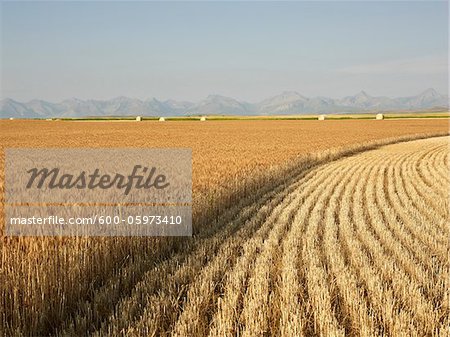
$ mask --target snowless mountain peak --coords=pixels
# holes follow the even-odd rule
[[[170,99],[162,101],[155,98],[150,98],[143,101],[139,99],[122,96],[107,100],[83,100],[75,98],[68,99],[58,103],[53,103],[37,99],[24,103],[18,102],[10,98],[6,98],[0,101],[0,118],[38,118],[61,117],[128,116],[134,116],[138,115],[159,117],[197,115],[265,115],[335,113],[344,112],[348,113],[370,111],[416,110],[434,108],[449,108],[448,96],[439,94],[436,90],[430,88],[415,96],[393,98],[370,96],[367,92],[362,91],[353,96],[349,96],[339,99],[323,97],[306,97],[295,91],[284,91],[280,94],[264,100],[255,104],[240,101],[233,98],[215,94],[209,95],[204,99],[196,103]]]
[[[435,89],[431,88],[428,88],[428,89],[421,93],[420,96],[429,98],[433,98],[442,97],[442,95],[438,93]]]
[[[114,98],[113,97],[112,101],[119,102],[124,102],[129,100],[131,99],[125,96],[118,96]]]
[[[372,97],[365,91],[363,90],[359,92],[356,96],[359,97]]]
[[[295,91],[284,91],[279,95],[274,97],[277,97],[289,99],[295,99],[293,98],[302,99],[306,99],[306,97]]]
[[[72,97],[70,98],[65,100],[65,101],[70,102],[82,103],[83,101],[83,100],[76,97]]]
[[[10,98],[5,98],[0,101],[2,104],[19,103],[14,100]]]
[[[295,91],[284,91],[280,94],[283,96],[295,96],[304,97],[301,94]]]
[[[211,94],[206,97],[206,100],[227,100],[231,99],[235,100],[232,98],[221,95],[217,94]]]

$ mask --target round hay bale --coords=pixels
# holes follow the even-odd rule
[[[10,117],[9,120],[14,120],[14,118],[12,117]]]
[[[201,116],[200,121],[206,121],[206,117],[202,117]]]
[[[326,119],[326,115],[319,115],[318,118],[318,120],[325,120]]]
[[[159,120],[160,122],[164,122],[165,120],[165,118],[164,117],[160,117]]]
[[[384,115],[382,113],[378,113],[377,115],[376,113],[376,120],[383,120],[384,119]]]
[[[136,119],[136,121],[142,121],[142,116],[137,116]]]

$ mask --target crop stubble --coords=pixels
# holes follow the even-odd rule
[[[12,333],[77,333],[97,330],[97,334],[116,334],[231,335],[238,333],[245,335],[351,334],[368,336],[379,333],[443,333],[448,313],[445,276],[448,271],[448,239],[447,188],[448,153],[443,143],[392,148],[386,153],[374,155],[378,150],[314,168],[310,165],[361,144],[415,134],[447,132],[447,121],[333,121],[319,122],[286,121],[184,122],[159,124],[153,123],[2,122],[2,146],[65,147],[81,146],[192,147],[194,158],[194,221],[198,238],[188,242],[162,239],[57,239],[3,238],[1,267],[2,289],[2,330]]]

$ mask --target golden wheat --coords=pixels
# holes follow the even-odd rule
[[[155,294],[139,317],[125,319],[120,309],[97,331],[97,335],[116,335],[231,336],[241,335],[256,336],[324,336],[349,335],[356,336],[393,335],[417,336],[446,334],[448,326],[448,260],[434,253],[419,234],[426,232],[430,239],[449,235],[448,220],[443,218],[447,211],[441,210],[434,221],[422,214],[421,194],[408,194],[408,208],[403,207],[395,190],[396,182],[412,193],[412,188],[404,184],[421,185],[425,182],[411,181],[422,177],[403,167],[414,163],[413,167],[419,167],[437,151],[447,151],[448,136],[387,146],[309,169],[254,208],[250,206],[239,216],[247,215],[234,236],[220,236],[219,247],[200,246],[192,259],[188,259],[178,270],[196,270],[183,292]],[[157,310],[170,310],[172,315],[155,321],[155,303],[161,303]],[[430,193],[438,195],[448,189],[448,185],[428,185]],[[434,248],[441,252],[448,251],[448,243],[442,242]],[[431,165],[427,168],[437,173],[441,168]],[[448,208],[448,200],[440,199],[442,205]],[[199,264],[198,259],[202,256],[208,261]],[[178,305],[163,306],[173,301]],[[139,301],[133,295],[131,302]],[[444,165],[445,161],[432,161]],[[399,167],[398,176],[393,173]]]
[[[446,121],[402,121],[402,129],[397,122],[353,121],[306,122],[268,121],[209,122],[198,127],[188,122],[159,124],[155,133],[155,123],[136,123],[130,135],[127,123],[100,124],[58,122],[43,126],[45,133],[56,133],[53,138],[44,138],[33,123],[17,121],[32,140],[24,140],[9,129],[1,134],[2,146],[54,146],[58,142],[65,146],[173,146],[194,148],[194,206],[195,238],[188,240],[160,238],[1,238],[0,274],[2,303],[0,310],[0,335],[148,335],[201,336],[268,335],[272,336],[347,335],[445,335],[449,324],[448,265],[449,244],[448,213],[448,141],[442,137],[373,149],[380,145],[449,131]],[[323,137],[312,140],[311,126]]]

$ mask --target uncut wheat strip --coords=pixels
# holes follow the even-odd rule
[[[210,332],[210,336],[223,335],[234,335],[241,325],[239,322],[240,309],[242,302],[244,291],[248,283],[247,279],[255,263],[255,257],[262,248],[263,242],[255,235],[243,245],[243,253],[239,258],[235,266],[226,276],[227,280],[224,289],[224,296],[218,300],[218,309],[212,322],[212,326]],[[311,204],[309,200],[313,197],[312,193],[323,180],[327,178],[327,174],[321,174],[321,179],[315,179],[315,183],[310,182],[311,178],[317,174],[315,173],[307,179],[300,180],[300,186],[293,193],[296,198],[284,204],[296,204],[301,200],[307,200],[303,203]],[[293,212],[285,207],[284,212],[286,216],[286,210]],[[305,209],[304,205],[301,209]]]
[[[330,287],[328,283],[329,275],[324,266],[324,258],[321,250],[319,247],[318,230],[321,223],[326,205],[337,184],[346,174],[346,170],[339,170],[335,173],[333,182],[328,185],[317,201],[311,213],[308,225],[305,232],[305,239],[302,248],[302,261],[304,262],[305,276],[308,298],[308,312],[314,320],[314,331],[320,335],[325,336],[331,335],[336,336],[344,335],[345,331],[338,321],[332,305],[332,301]]]
[[[123,323],[118,325],[118,322],[126,322],[129,324],[134,320],[127,312],[132,312],[134,317],[138,317],[150,299],[154,301],[156,296],[148,296],[156,291],[156,289],[160,289],[161,293],[168,295],[162,288],[149,288],[146,283],[151,284],[151,279],[157,277],[163,278],[167,275],[158,276],[153,273],[149,273],[144,280],[136,285],[136,288],[131,296],[126,298],[119,303],[117,309],[115,310],[116,314],[110,317],[103,325],[105,329],[117,331],[124,329]],[[211,247],[217,247],[224,242],[219,242],[220,239],[216,238],[208,239],[207,237],[206,241],[195,240],[194,242],[197,246],[203,245],[197,254],[197,258],[191,259],[197,263],[190,266],[182,263],[183,267],[178,266],[179,261],[175,258],[174,260],[178,275],[171,275],[171,282],[163,282],[163,286],[169,284],[180,284],[180,279],[185,279],[186,275],[186,269],[197,267],[201,268],[198,262],[203,260],[204,255],[203,251],[205,245],[208,245],[208,240],[212,243]],[[275,189],[258,200],[258,204],[262,204],[268,200],[274,203],[277,201],[273,199],[279,189]],[[243,221],[247,218],[251,218],[253,207],[245,207],[239,214],[240,220]],[[230,235],[230,230],[235,230],[239,224],[235,219],[232,226],[226,226],[223,234],[224,238]],[[113,329],[108,324],[114,325]],[[301,174],[307,174],[307,170]],[[212,226],[213,229],[219,226]],[[184,278],[179,278],[182,274]],[[160,300],[167,301],[165,298]],[[293,177],[288,177],[288,180]],[[174,280],[179,280],[175,283]]]
[[[399,201],[398,206],[394,201],[394,206],[398,214],[404,218],[405,222],[409,225],[411,229],[416,230],[415,234],[432,249],[435,250],[435,253],[446,259],[446,253],[447,237],[439,231],[435,227],[430,225],[429,219],[423,216],[418,210],[410,198],[405,189],[404,183],[404,179],[401,174],[401,168],[404,164],[403,162],[402,164],[394,167],[391,182],[395,187],[395,193],[391,196],[393,200]]]
[[[363,185],[366,184],[366,179],[374,167],[367,161],[368,165],[361,171],[359,175],[354,177],[354,181],[352,191],[350,198],[342,198],[343,202],[339,219],[342,228],[345,248],[348,254],[350,264],[359,275],[359,279],[365,284],[370,303],[379,322],[380,333],[383,334],[406,336],[420,336],[414,324],[414,320],[410,312],[401,307],[394,295],[393,290],[380,274],[378,270],[372,266],[373,261],[372,254],[369,254],[361,238],[361,227],[366,220],[362,209],[364,206],[362,196]]]
[[[374,167],[371,172],[367,177],[368,182],[361,193],[358,194],[365,207],[360,210],[356,206],[357,215],[360,220],[359,237],[366,249],[370,252],[373,257],[372,261],[375,266],[383,276],[386,281],[393,287],[395,295],[401,302],[411,313],[415,319],[419,331],[425,333],[430,333],[432,327],[437,318],[431,303],[426,300],[421,293],[420,286],[405,273],[403,269],[398,268],[398,261],[385,253],[385,249],[377,238],[373,235],[372,230],[378,230],[382,233],[383,229],[382,225],[383,221],[376,206],[372,201],[374,178],[378,169]],[[383,233],[378,237],[383,239]]]
[[[78,303],[78,311],[71,318],[66,320],[60,327],[56,328],[55,335],[65,336],[66,335],[78,335],[83,333],[92,332],[102,320],[101,316],[107,316],[108,313],[113,311],[118,299],[123,300],[126,292],[124,285],[129,285],[128,290],[136,285],[133,280],[141,275],[150,273],[155,274],[163,274],[171,272],[170,267],[165,262],[159,263],[150,258],[144,261],[143,259],[137,258],[127,265],[119,269],[113,278],[108,279],[105,285],[95,292],[94,300],[85,303],[84,305]],[[156,288],[161,284],[159,279],[153,279],[152,287]],[[159,264],[155,268],[154,264]]]
[[[288,205],[296,201],[292,200],[298,199],[299,201],[301,197],[308,195],[309,192],[313,190],[315,186],[311,184],[306,190],[302,192],[303,194],[299,196],[295,191],[290,194],[279,206],[277,210],[277,218],[272,219],[265,224],[269,227],[275,225],[281,221],[277,221],[273,222],[273,220],[277,220],[278,217],[285,217],[290,215],[287,215],[293,211],[284,208],[286,204]],[[184,312],[188,313],[193,310],[192,307],[186,307],[181,317],[182,319]],[[202,292],[198,295],[204,298],[209,295]],[[189,330],[193,328],[192,322],[189,326]],[[264,238],[259,238],[260,243],[262,244],[262,239]],[[198,308],[194,308],[195,311]],[[193,331],[195,331],[195,325]],[[176,323],[179,324],[179,322]]]
[[[369,310],[367,306],[363,291],[358,285],[358,281],[357,277],[352,270],[348,268],[344,259],[341,245],[338,241],[338,227],[340,227],[338,216],[340,203],[352,177],[360,171],[362,166],[359,162],[350,169],[345,178],[341,180],[335,191],[330,198],[326,212],[325,210],[323,245],[327,261],[327,265],[332,274],[333,279],[335,280],[339,296],[335,301],[340,308],[341,314],[341,321],[344,320],[341,324],[345,324],[346,328],[346,334],[371,337],[376,335],[376,330],[374,321],[369,315]]]
[[[76,238],[68,240],[64,238],[39,238],[21,237],[16,240],[17,245],[13,245],[14,249],[10,249],[11,253],[16,255],[16,261],[20,263],[15,270],[15,278],[23,278],[22,282],[12,281],[15,287],[11,304],[16,307],[11,311],[18,315],[19,320],[17,325],[11,323],[8,335],[13,334],[12,329],[18,334],[27,334],[31,333],[37,335],[47,334],[53,331],[52,323],[57,325],[67,311],[65,307],[79,290],[78,284],[83,284],[83,271],[88,274],[96,273],[86,266],[90,265],[86,261],[88,255],[92,254],[93,247],[102,248],[105,241],[100,239],[92,241],[85,238]],[[61,269],[68,271],[63,283],[55,283]],[[111,255],[107,253],[103,261],[107,264]],[[34,315],[34,310],[39,312],[43,311],[41,315]],[[22,259],[17,259],[18,255]],[[72,287],[67,287],[67,283]]]
[[[127,316],[128,311],[135,312],[137,304],[144,312],[137,325],[142,326],[144,321],[148,325],[153,320],[147,316],[151,315],[155,321],[152,325],[158,327],[158,322],[164,315],[153,310],[145,310],[148,306],[161,308],[157,302],[160,301],[163,303],[171,302],[178,307],[173,298],[166,298],[175,295],[180,297],[180,292],[175,290],[167,291],[163,289],[174,284],[182,287],[183,284],[188,284],[190,281],[206,263],[204,256],[214,256],[218,248],[226,243],[226,239],[233,235],[233,230],[240,226],[241,230],[248,227],[245,222],[243,226],[240,221],[246,221],[249,223],[257,218],[259,222],[252,225],[253,229],[259,228],[258,224],[263,221],[268,213],[268,210],[277,205],[283,195],[278,193],[278,188],[266,196],[262,198],[258,204],[246,208],[240,212],[241,217],[225,227],[218,235],[202,240],[197,240],[197,251],[179,266],[177,258],[172,260],[176,272],[172,276],[163,274],[159,275],[148,274],[146,279],[139,283],[133,291],[132,295],[121,303],[116,311],[120,316],[112,316],[109,320],[102,328],[102,330],[115,331],[121,331],[132,323],[131,317]],[[166,279],[160,288],[151,288],[151,280],[156,278]],[[254,212],[258,211],[255,218],[251,218]],[[159,293],[151,295],[158,289]],[[264,204],[260,208],[256,205]],[[166,311],[168,308],[161,307]]]
[[[280,314],[280,296],[277,290],[277,280],[279,273],[277,266],[280,264],[280,247],[281,241],[285,236],[290,227],[292,220],[296,213],[305,213],[309,212],[318,197],[322,194],[325,187],[335,179],[329,174],[334,171],[325,169],[320,169],[318,175],[314,179],[312,183],[302,186],[297,192],[296,198],[285,206],[284,216],[279,219],[270,236],[264,243],[261,254],[257,257],[253,274],[248,283],[247,291],[244,298],[244,308],[241,315],[243,322],[243,331],[238,335],[251,336],[266,332],[272,335],[277,335],[276,331]],[[304,201],[298,207],[300,200]],[[327,179],[323,180],[324,177],[328,177]],[[255,312],[259,314],[255,316]]]

